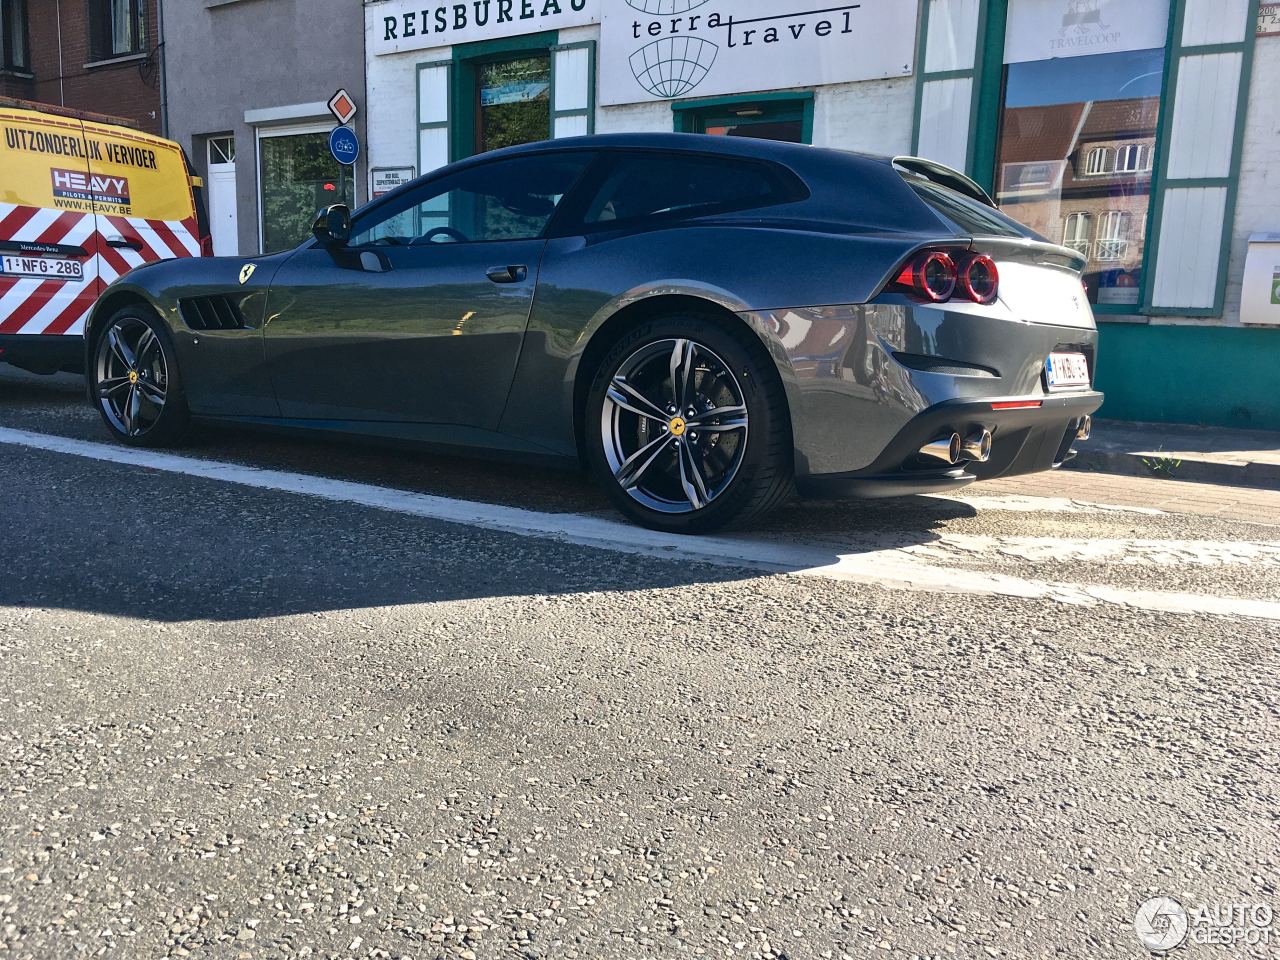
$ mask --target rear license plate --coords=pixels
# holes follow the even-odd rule
[[[53,257],[11,255],[4,255],[0,261],[0,272],[10,276],[33,277],[57,280],[81,280],[83,276],[83,265],[79,260]]]
[[[1082,353],[1051,353],[1045,363],[1046,377],[1049,390],[1053,390],[1086,387],[1090,385],[1090,377],[1087,359]]]

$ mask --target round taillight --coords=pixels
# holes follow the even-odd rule
[[[958,282],[957,270],[954,262],[950,256],[940,251],[934,251],[920,254],[903,270],[898,279],[898,284],[909,288],[919,297],[937,303],[945,302],[953,296]]]
[[[967,260],[960,275],[960,283],[966,295],[975,302],[982,304],[991,304],[997,300],[999,280],[998,268],[992,259],[985,255],[977,255]]]

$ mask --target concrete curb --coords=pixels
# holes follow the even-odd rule
[[[1065,469],[1094,472],[1247,487],[1269,490],[1280,490],[1280,465],[1260,462],[1225,462],[1197,458],[1194,454],[1172,452],[1161,454],[1126,452],[1102,449],[1090,449],[1089,441],[1077,445],[1077,458],[1064,465]],[[1178,464],[1167,474],[1154,469],[1146,463],[1164,455]]]

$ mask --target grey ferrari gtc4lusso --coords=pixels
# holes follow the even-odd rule
[[[264,257],[167,260],[137,269],[114,283],[99,300],[85,332],[89,393],[111,432],[126,444],[171,445],[198,419],[271,425],[584,462],[628,518],[657,529],[692,533],[756,519],[790,495],[872,497],[953,490],[979,479],[1045,470],[1068,460],[1103,398],[1092,389],[1097,330],[1081,279],[1086,260],[999,213],[981,187],[953,170],[916,158],[882,158],[780,143],[690,135],[616,135],[554,141],[493,152],[440,169],[352,213],[339,205],[322,212],[308,241],[294,250]]]

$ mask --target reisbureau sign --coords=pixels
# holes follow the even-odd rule
[[[601,3],[617,3],[621,0],[464,0],[390,0],[371,9],[368,40],[374,55],[385,55],[566,28],[600,22]]]
[[[600,65],[600,102],[605,105],[708,96],[906,76],[912,73],[916,32],[917,4],[896,0],[868,0],[843,4],[829,0],[624,0],[604,0]]]

